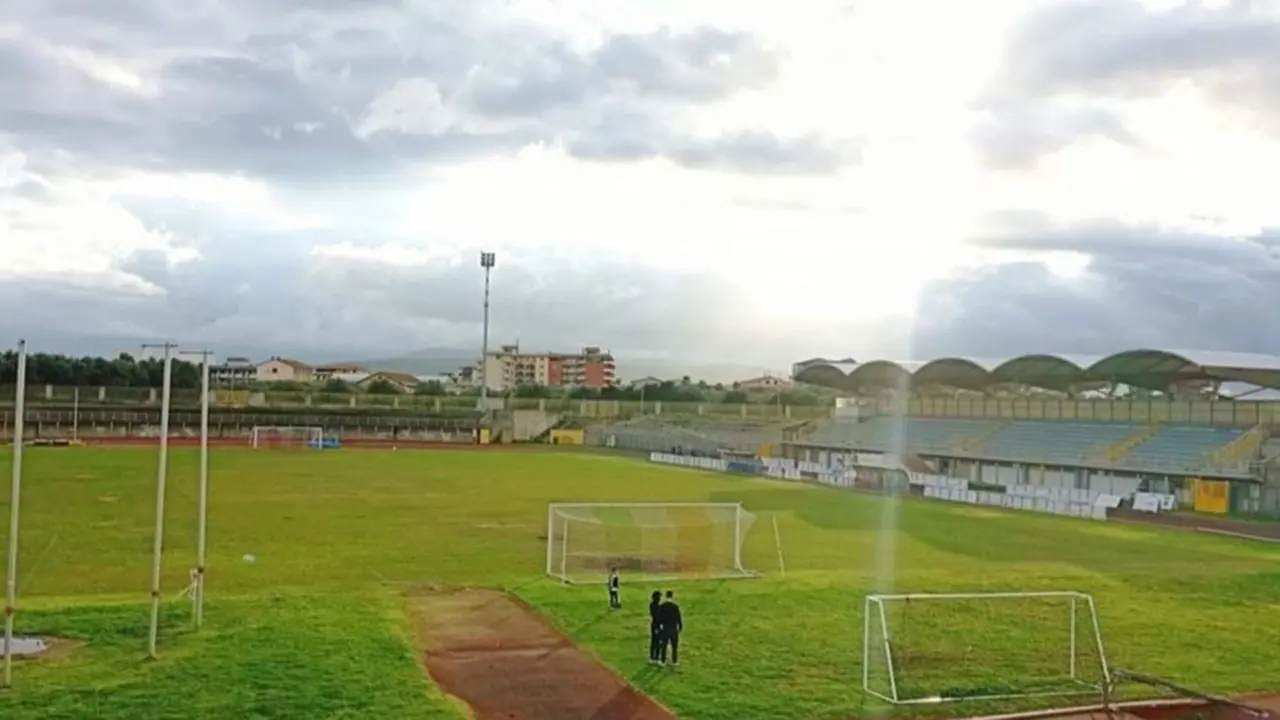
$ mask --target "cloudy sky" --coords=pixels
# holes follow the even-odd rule
[[[15,337],[147,337],[383,355],[426,347],[471,347],[480,343],[481,248],[495,251],[493,338],[544,349],[601,344],[622,355],[729,360],[775,367],[809,356],[1000,355],[1033,351],[1091,353],[1136,345],[1280,353],[1280,9],[1267,1],[1183,2],[1124,0],[806,0],[796,3],[697,0],[4,0],[0,19],[0,330]]]

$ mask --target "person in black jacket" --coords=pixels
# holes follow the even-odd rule
[[[651,623],[650,629],[649,660],[651,664],[661,664],[662,627],[660,618],[661,612],[661,591],[653,591],[649,608]]]
[[[667,590],[666,595],[666,601],[659,607],[660,629],[662,638],[660,652],[660,662],[665,665],[668,646],[671,650],[671,662],[673,666],[678,665],[679,636],[683,630],[682,614],[678,605],[674,600],[673,591]]]
[[[616,567],[610,569],[610,574],[608,578],[609,604],[610,611],[621,608],[620,595],[620,579]]]

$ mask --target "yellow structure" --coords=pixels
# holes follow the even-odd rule
[[[487,445],[491,442],[490,428],[479,428],[477,434],[478,444]]]
[[[250,392],[247,390],[216,390],[214,393],[214,405],[221,407],[241,408],[249,405]]]
[[[1198,512],[1222,514],[1229,512],[1229,483],[1225,481],[1214,481],[1197,478],[1194,481],[1194,509]]]
[[[550,431],[549,442],[554,445],[583,445],[585,441],[585,434],[583,429],[554,429]]]

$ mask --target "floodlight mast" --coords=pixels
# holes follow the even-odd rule
[[[27,371],[27,356],[26,341],[19,340],[18,350],[15,405],[14,441],[10,503],[7,569],[5,582],[6,592],[3,650],[3,682],[0,687],[7,689],[12,686],[12,652],[17,596],[17,568],[19,544],[19,517],[23,459],[26,375]]]
[[[202,368],[201,375],[200,465],[199,473],[197,561],[195,584],[193,589],[194,601],[193,621],[196,629],[200,629],[203,624],[204,594],[207,556],[207,520],[209,465],[210,370],[213,354],[210,349],[197,351],[184,351],[183,354],[200,356]]]
[[[148,640],[148,658],[157,658],[157,643],[160,607],[163,543],[168,462],[169,424],[172,378],[172,362],[176,345],[170,342],[157,345],[144,345],[142,349],[162,348],[164,362],[162,385],[159,452],[157,476],[155,517],[150,588],[151,607]]]
[[[492,252],[482,251],[480,255],[480,265],[484,271],[483,322],[482,351],[480,370],[481,382],[480,399],[481,411],[487,411],[488,383],[487,371],[488,363],[489,322],[490,304],[490,284],[491,272],[496,264],[496,254]]]

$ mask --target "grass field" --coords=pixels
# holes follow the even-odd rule
[[[87,641],[64,662],[19,664],[15,691],[0,698],[0,716],[9,720],[64,718],[465,718],[465,708],[430,685],[419,666],[404,591],[412,584],[488,586],[512,590],[554,619],[560,628],[684,718],[839,718],[878,712],[860,693],[862,597],[877,590],[926,591],[1073,589],[1095,594],[1112,663],[1224,692],[1275,689],[1280,672],[1280,549],[1238,540],[1033,514],[889,499],[672,469],[609,456],[550,452],[217,451],[213,454],[208,625],[198,634],[189,630],[189,606],[176,600],[166,603],[159,661],[143,661],[155,467],[155,451],[131,449],[34,449],[28,452],[24,490],[19,629]],[[679,673],[654,673],[644,664],[646,587],[624,586],[624,612],[604,613],[603,586],[567,588],[542,579],[547,502],[693,500],[740,501],[760,518],[745,547],[748,565],[767,573],[761,580],[691,583],[676,586],[687,619]],[[194,563],[196,454],[182,449],[172,455],[165,563],[166,596],[177,595]],[[778,518],[788,575],[780,580],[770,522]],[[1003,634],[991,643],[1016,642]]]

